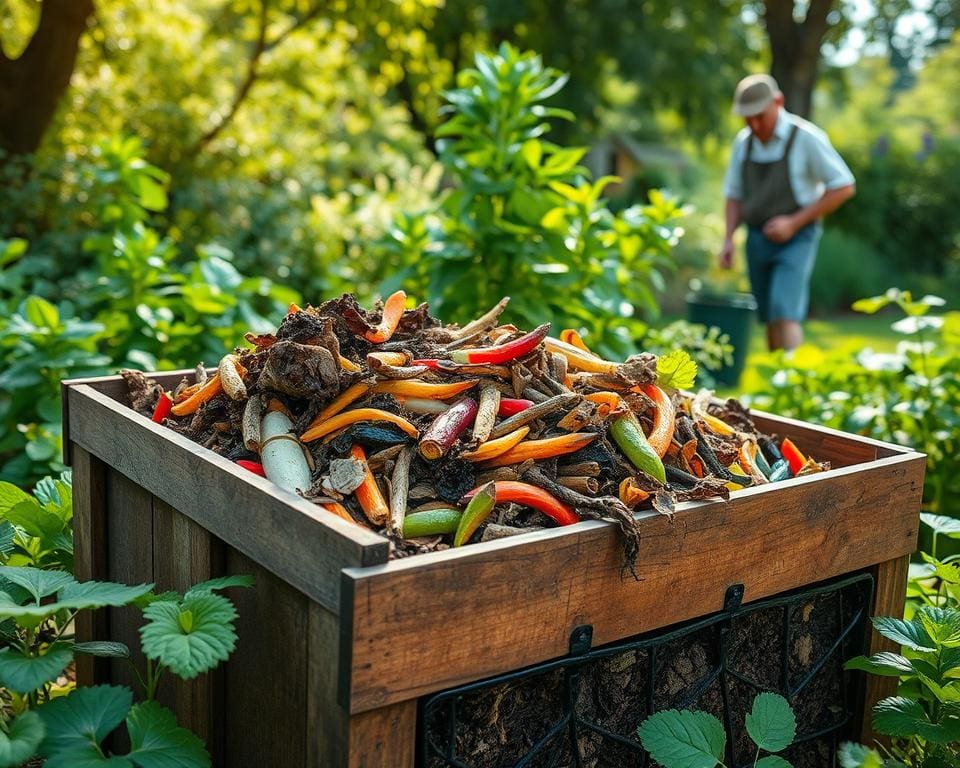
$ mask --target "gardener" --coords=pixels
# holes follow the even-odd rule
[[[726,234],[719,260],[721,268],[731,268],[734,249],[733,234],[742,221],[748,225],[746,251],[749,277],[762,321],[766,323],[768,348],[791,350],[802,344],[802,324],[808,308],[809,282],[822,229],[821,219],[855,194],[854,176],[821,129],[783,109],[784,97],[775,80],[767,74],[746,76],[736,87],[732,111],[744,118],[747,126],[738,133],[724,182]]]

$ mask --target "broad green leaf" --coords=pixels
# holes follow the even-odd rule
[[[5,482],[0,482],[0,518],[5,517],[8,511],[18,504],[25,502],[36,502],[30,495],[11,483]]]
[[[130,658],[130,653],[129,649],[124,643],[112,641],[89,641],[91,642],[74,643],[72,647],[74,653],[81,653],[92,656],[112,658]]]
[[[921,703],[915,700],[897,696],[884,699],[875,705],[873,711],[873,726],[877,732],[892,736],[906,737],[917,736],[935,743],[947,743],[960,739],[960,717],[945,718],[939,723],[935,723],[930,720]]]
[[[930,676],[921,673],[917,676],[920,681],[934,696],[938,700],[943,703],[951,703],[956,704],[960,703],[960,685],[948,682],[942,685]]]
[[[25,655],[17,649],[10,647],[0,649],[0,685],[22,694],[32,693],[40,688],[46,683],[54,680],[62,673],[73,658],[71,644],[66,642],[55,642],[46,648],[41,656]]]
[[[658,386],[679,389],[688,389],[693,386],[698,372],[697,364],[685,350],[675,350],[657,359]]]
[[[38,328],[56,329],[60,323],[60,316],[58,308],[48,301],[38,296],[32,295],[25,300],[23,307],[24,316],[30,323]]]
[[[0,768],[13,768],[20,765],[28,759],[36,755],[44,734],[44,723],[36,711],[28,710],[18,716],[8,724],[9,731],[5,733],[0,729]]]
[[[930,652],[935,651],[935,644],[920,624],[890,617],[877,617],[872,619],[874,626],[881,635],[898,643],[914,650]]]
[[[130,759],[141,768],[209,768],[211,761],[202,741],[192,732],[177,725],[174,715],[154,700],[134,705],[127,717],[127,724],[131,745]]]
[[[166,601],[153,602],[143,610],[147,623],[140,629],[143,651],[147,657],[161,662],[179,676],[190,679],[227,659],[235,647],[236,635],[233,622],[237,615],[233,604],[226,598],[210,592],[188,594],[181,603]]]
[[[759,759],[755,764],[755,768],[792,768],[792,765],[785,759],[777,755],[769,755]]]
[[[855,311],[870,314],[875,313],[892,302],[891,296],[885,295],[883,296],[877,296],[856,300],[851,307]]]
[[[0,576],[26,589],[34,598],[38,602],[43,598],[59,591],[69,584],[76,583],[72,574],[61,571],[50,571],[29,567],[0,566]]]
[[[935,534],[947,536],[951,538],[960,538],[960,519],[928,513],[920,513],[921,521],[927,525]]]
[[[92,743],[68,748],[58,752],[47,759],[42,768],[134,768],[134,764],[125,756],[105,756],[99,747]]]
[[[0,559],[6,558],[14,549],[14,542],[16,535],[16,531],[13,525],[4,520],[0,522]]]
[[[960,584],[960,563],[955,562],[949,563],[945,563],[931,556],[925,552],[919,552],[925,562],[933,566],[934,574],[942,580],[950,584]]]
[[[883,676],[899,676],[913,673],[914,669],[910,661],[902,655],[890,652],[879,652],[869,657],[860,656],[849,660],[844,664],[844,668],[850,670],[860,670]]]
[[[760,749],[770,752],[779,752],[791,744],[796,734],[796,719],[788,701],[783,697],[774,693],[764,692],[757,695],[753,703],[752,711],[746,715],[746,728],[751,738]]]
[[[191,587],[187,590],[186,595],[190,595],[194,593],[214,591],[234,587],[251,587],[255,581],[252,576],[244,574],[232,575],[214,578],[197,584]]]
[[[838,758],[841,768],[883,768],[883,760],[880,754],[874,750],[863,745],[851,742],[845,742],[840,747],[838,751]]]
[[[726,735],[722,725],[715,717],[703,712],[665,710],[653,714],[640,725],[637,732],[643,746],[658,763],[671,768],[713,768],[723,760],[726,740]]]
[[[98,744],[123,721],[131,707],[133,699],[132,691],[126,687],[103,685],[76,689],[66,696],[54,699],[37,709],[45,724],[46,732],[41,748],[41,754],[48,757],[69,749],[83,748],[92,743]]]
[[[61,606],[73,609],[97,608],[106,606],[117,607],[123,606],[148,593],[153,588],[153,584],[127,585],[110,582],[87,581],[69,583],[60,592],[58,601]]]
[[[27,535],[35,537],[51,537],[61,532],[65,527],[66,523],[60,515],[42,507],[35,500],[31,499],[15,506],[6,513],[6,518],[9,522],[22,528]]]

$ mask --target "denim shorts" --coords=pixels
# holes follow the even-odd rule
[[[749,227],[746,244],[747,265],[752,291],[757,301],[759,318],[765,323],[780,320],[803,321],[807,315],[809,300],[809,283],[823,226],[818,221],[802,228],[787,243],[775,243],[766,238],[760,228]]]

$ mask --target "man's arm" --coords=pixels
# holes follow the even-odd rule
[[[741,221],[741,201],[738,199],[727,197],[725,207],[725,237],[722,249],[719,255],[719,265],[725,269],[729,269],[732,265],[734,250],[733,236]]]
[[[767,221],[763,228],[764,235],[773,242],[785,242],[789,240],[803,227],[810,223],[822,218],[835,210],[855,194],[855,184],[850,184],[839,188],[827,190],[818,200],[792,214],[776,216]]]

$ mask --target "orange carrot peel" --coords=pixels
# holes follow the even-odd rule
[[[581,335],[574,329],[568,329],[570,328],[562,330],[559,337],[560,341],[575,347],[591,355],[597,356],[588,347],[582,339]]]
[[[569,367],[582,371],[611,374],[616,373],[618,363],[604,360],[591,353],[553,337],[547,336],[544,341],[545,346],[548,351],[563,355],[567,360]]]
[[[373,384],[361,381],[352,385],[342,392],[321,411],[307,427],[307,431],[320,425],[327,420],[339,413],[345,408],[368,392]]]
[[[516,481],[495,481],[496,503],[513,502],[536,509],[549,517],[562,526],[577,523],[580,519],[575,510],[540,487],[527,483]],[[478,492],[479,488],[475,488],[461,499],[461,503],[470,499]]]
[[[405,308],[406,300],[405,291],[399,290],[390,295],[384,303],[380,324],[364,333],[364,338],[373,343],[382,343],[388,341],[396,330]]]
[[[382,526],[386,524],[390,515],[390,510],[376,481],[367,463],[365,452],[360,445],[354,444],[351,449],[351,457],[363,463],[365,473],[363,482],[354,492],[356,498],[368,519],[375,525]]]
[[[653,419],[653,424],[650,434],[646,436],[649,443],[661,458],[665,455],[672,441],[675,425],[675,408],[669,396],[660,388],[653,384],[645,384],[640,388],[654,402],[656,409]]]
[[[625,505],[632,509],[650,497],[650,493],[639,486],[634,477],[627,477],[619,484],[619,498]]]
[[[479,380],[475,379],[448,383],[435,383],[412,380],[400,379],[379,382],[373,386],[371,392],[375,394],[381,393],[395,395],[431,399],[444,400],[455,396],[475,386]]]
[[[489,461],[486,466],[495,467],[519,463],[531,459],[542,459],[572,453],[584,447],[597,438],[598,434],[591,432],[572,433],[550,438],[521,442],[512,448]]]
[[[174,405],[169,412],[176,416],[180,416],[195,413],[199,408],[203,404],[222,392],[222,385],[218,374],[214,374],[205,384],[186,399],[181,402]]]
[[[301,442],[308,442],[318,439],[342,428],[360,421],[385,421],[396,425],[407,434],[415,438],[419,437],[419,432],[415,426],[405,419],[395,414],[375,408],[359,408],[340,413],[309,429],[301,435]]]
[[[515,446],[529,433],[529,426],[523,426],[503,437],[485,442],[475,450],[462,453],[459,458],[474,462],[485,461],[501,455]]]

